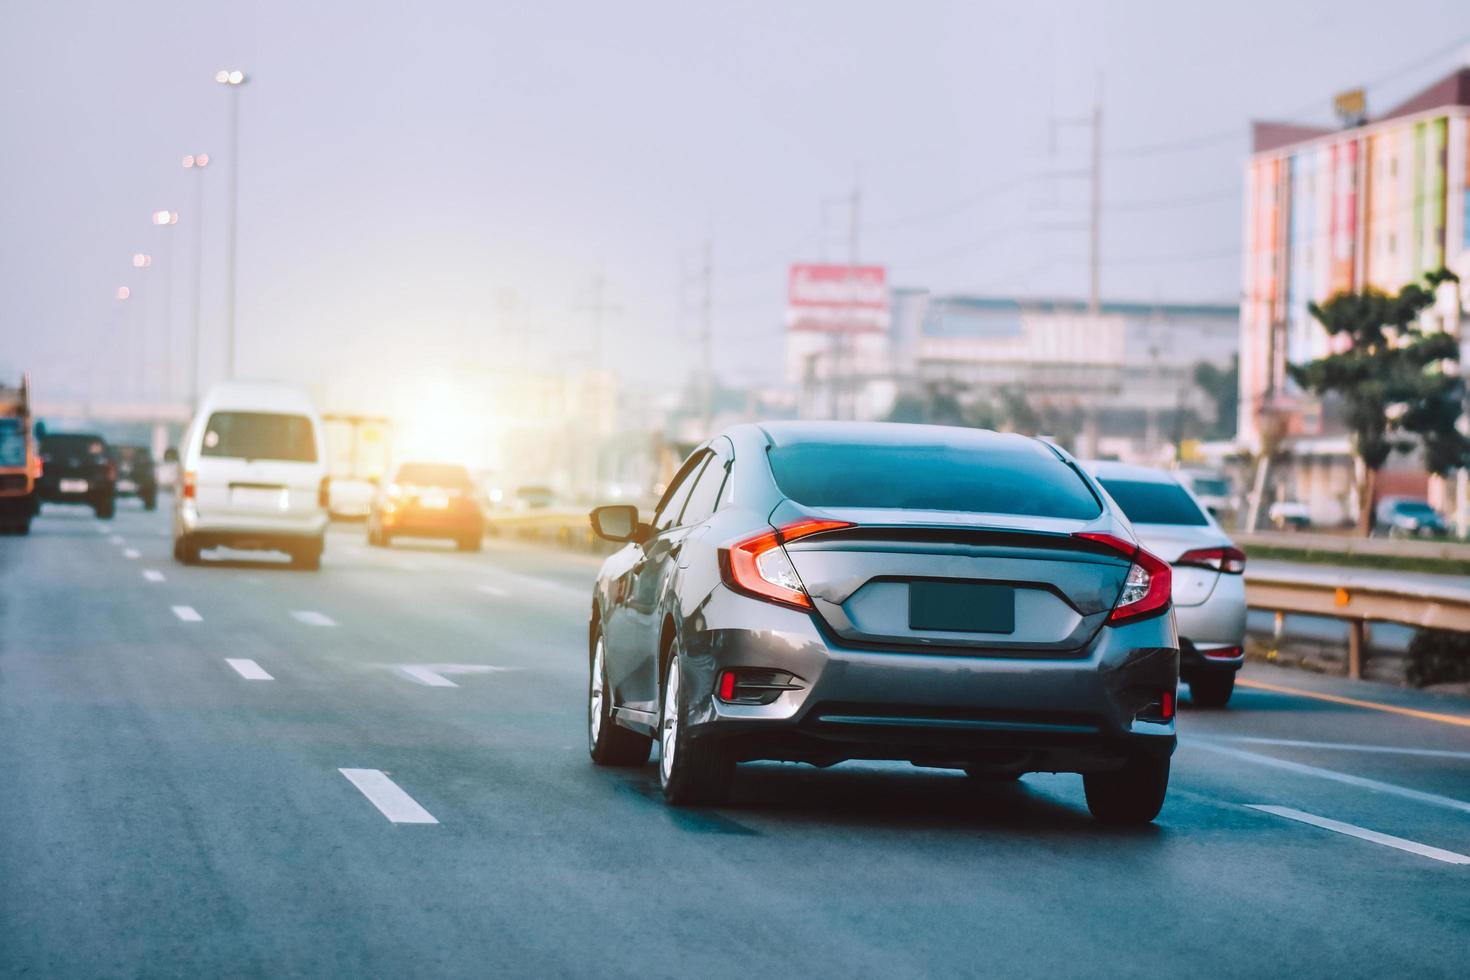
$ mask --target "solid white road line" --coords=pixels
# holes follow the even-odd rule
[[[1437,758],[1470,759],[1470,752],[1464,751],[1429,749],[1349,743],[1323,742],[1246,736],[1214,735],[1206,736],[1191,735],[1187,740],[1221,741],[1313,749],[1336,750],[1383,754],[1397,754]]]
[[[506,589],[487,584],[483,584],[477,587],[477,590],[486,594],[498,597],[505,597],[509,594]]]
[[[1196,741],[1189,744],[1197,748],[1251,762],[1305,775],[1309,775],[1353,786],[1464,812],[1470,814],[1470,803],[1459,800],[1348,774],[1219,745]]]
[[[153,583],[162,583],[165,579],[163,573],[157,570],[151,569],[147,569],[142,572],[143,579]]]
[[[172,610],[178,619],[185,622],[198,622],[202,621],[202,616],[190,606],[173,606]]]
[[[136,549],[127,548],[123,552],[124,557],[128,559],[138,559],[140,556],[140,552]]]
[[[337,625],[334,620],[322,613],[316,611],[304,610],[302,611],[292,611],[291,616],[300,622],[308,625],[324,627],[332,627]]]
[[[438,820],[399,787],[382,771],[374,769],[358,769],[340,768],[340,772],[376,807],[393,823],[438,824]]]
[[[225,662],[244,678],[248,680],[274,680],[272,676],[251,659],[238,659],[226,658]]]
[[[1335,832],[1447,863],[1461,865],[1470,864],[1469,856],[1412,841],[1286,807],[1270,805],[1246,804],[1248,808],[1290,819]]]

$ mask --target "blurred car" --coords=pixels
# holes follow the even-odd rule
[[[156,480],[159,486],[171,493],[177,493],[179,481],[179,458],[177,448],[170,446],[164,452],[162,461],[155,466]]]
[[[473,483],[466,468],[458,465],[422,462],[407,462],[398,467],[390,482],[380,489],[368,518],[367,538],[369,545],[386,547],[397,537],[451,538],[462,551],[481,551],[485,528],[484,515],[476,498]]]
[[[532,485],[519,487],[515,492],[512,507],[517,510],[538,509],[550,508],[555,503],[556,494],[550,487]]]
[[[149,448],[138,446],[116,446],[111,450],[117,473],[115,492],[116,497],[137,497],[143,504],[145,510],[151,511],[156,508],[159,487],[153,459]]]
[[[1209,470],[1194,468],[1185,468],[1177,471],[1180,482],[1189,488],[1199,502],[1218,520],[1223,520],[1238,511],[1238,501],[1233,491],[1230,479],[1224,474]]]
[[[36,486],[42,467],[39,448],[34,440],[30,410],[29,380],[23,376],[21,384],[13,388],[0,382],[0,533],[28,534],[32,520],[39,507]]]
[[[1268,509],[1268,521],[1278,530],[1305,530],[1311,526],[1312,522],[1309,508],[1305,503],[1297,500],[1281,500],[1272,503]]]
[[[77,504],[90,506],[99,519],[111,519],[115,512],[115,485],[117,470],[106,441],[100,435],[80,433],[48,433],[40,438],[41,477],[36,481],[38,499],[44,503]]]
[[[604,561],[594,589],[589,634],[588,737],[591,760],[600,765],[641,765],[658,739],[660,787],[674,806],[719,801],[742,760],[775,759],[826,766],[850,759],[886,759],[965,771],[977,781],[1011,780],[1028,771],[1081,772],[1088,806],[1102,822],[1141,823],[1153,819],[1163,802],[1175,740],[1176,636],[1170,611],[1170,566],[1141,548],[1120,512],[1062,450],[1026,436],[930,425],[787,422],[737,425],[696,449],[678,470],[646,525],[631,504],[599,507],[590,515],[595,533],[626,545]]]
[[[1383,497],[1375,509],[1374,534],[1390,537],[1442,537],[1448,534],[1448,526],[1439,513],[1424,499],[1400,496]]]
[[[181,452],[182,478],[174,509],[174,558],[184,564],[195,564],[204,548],[225,547],[286,552],[299,568],[319,569],[328,519],[326,511],[329,486],[323,452],[322,423],[307,393],[293,387],[266,383],[230,382],[216,385],[205,397],[183,438]]]
[[[1108,462],[1087,463],[1087,467],[1126,515],[1144,548],[1173,565],[1172,594],[1180,646],[1180,675],[1189,686],[1193,702],[1204,707],[1223,707],[1233,694],[1235,676],[1243,664],[1247,612],[1243,574],[1246,558],[1205,507],[1174,474],[1153,468]]]
[[[334,477],[329,481],[328,506],[329,516],[338,519],[364,519],[371,513],[379,482],[371,479],[352,477]]]

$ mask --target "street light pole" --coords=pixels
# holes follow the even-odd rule
[[[203,173],[210,161],[209,154],[200,153],[184,156],[182,164],[184,169],[196,171],[193,220],[193,277],[191,301],[191,335],[189,369],[189,393],[191,406],[197,406],[199,399],[199,355],[201,327],[202,263],[203,235],[203,206],[204,196]]]
[[[136,343],[136,374],[133,380],[133,393],[140,401],[146,397],[147,379],[147,344],[148,336],[147,303],[148,290],[146,281],[140,278],[140,284],[136,292],[137,300],[133,331]],[[145,253],[135,253],[132,257],[132,266],[141,272],[152,266],[152,256]]]
[[[245,72],[238,70],[221,70],[215,74],[215,80],[229,89],[229,105],[230,134],[229,141],[230,164],[225,312],[225,378],[233,379],[235,372],[237,228],[239,151],[239,88],[248,81]]]
[[[152,213],[152,223],[165,230],[162,247],[163,267],[161,271],[163,299],[163,377],[160,392],[161,401],[170,401],[173,390],[172,283],[173,255],[173,233],[167,230],[178,222],[178,213],[170,210],[160,210]]]

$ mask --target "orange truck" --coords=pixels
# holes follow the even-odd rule
[[[0,384],[0,534],[26,534],[38,509],[36,482],[40,478],[42,465],[34,436],[30,408],[28,378],[23,376],[18,388]]]

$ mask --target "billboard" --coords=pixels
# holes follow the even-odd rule
[[[887,331],[890,320],[889,292],[885,267],[872,265],[814,264],[793,264],[790,270],[788,285],[787,328],[792,331],[856,333]]]

